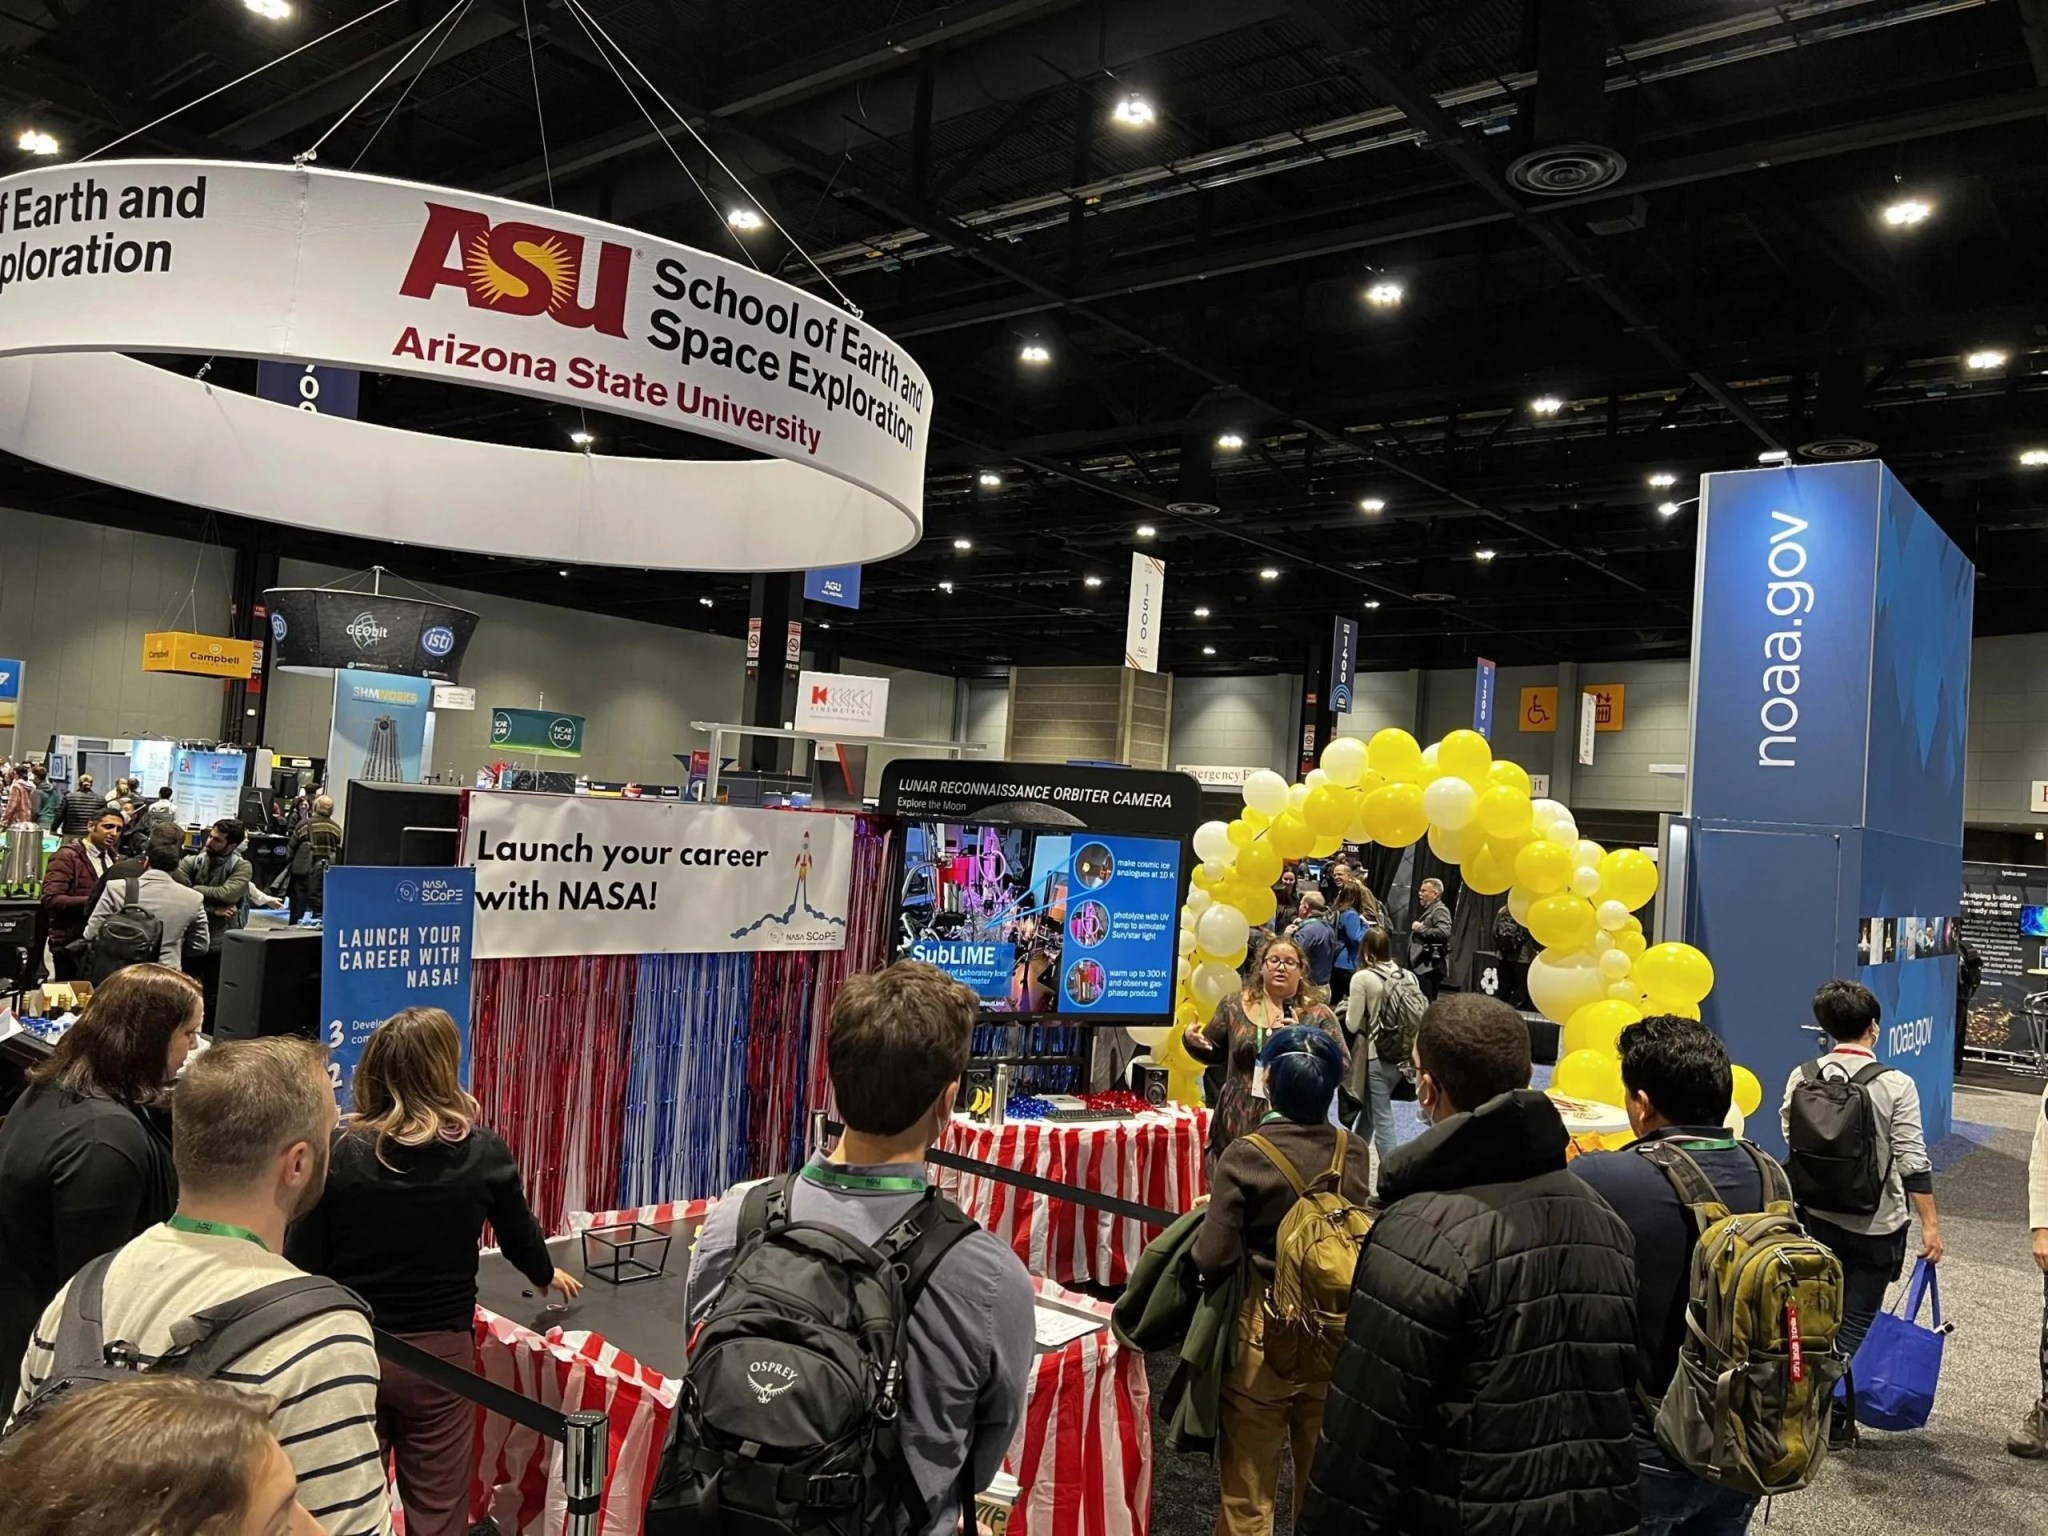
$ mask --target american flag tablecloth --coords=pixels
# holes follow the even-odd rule
[[[1107,1327],[1037,1356],[1027,1386],[1024,1416],[1003,1464],[1021,1487],[1009,1530],[1013,1536],[1148,1536],[1153,1473],[1149,1394],[1143,1355],[1120,1347]],[[552,1330],[544,1337],[479,1307],[476,1326],[478,1372],[561,1411],[593,1407],[611,1416],[607,1476],[600,1528],[604,1536],[637,1536],[674,1412],[679,1382],[649,1369],[594,1334]],[[493,1414],[480,1415],[480,1474],[472,1489],[472,1521],[491,1513],[507,1536],[561,1536],[565,1523],[560,1447]],[[711,1201],[569,1218],[573,1227],[700,1216]],[[1033,1287],[1044,1299],[1109,1317],[1110,1307],[1036,1278]]]
[[[1174,1213],[1186,1212],[1207,1189],[1203,1157],[1210,1115],[1206,1109],[1173,1106],[1131,1119],[1073,1123],[1022,1121],[994,1129],[957,1117],[950,1121],[940,1144],[948,1152]],[[941,1188],[967,1213],[1007,1242],[1033,1275],[1064,1283],[1124,1284],[1156,1228],[1005,1184],[991,1177],[940,1170]]]

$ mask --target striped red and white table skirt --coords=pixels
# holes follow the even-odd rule
[[[1107,1327],[1038,1356],[1028,1387],[1024,1418],[1003,1467],[1020,1483],[1020,1494],[1008,1528],[1009,1536],[1148,1536],[1153,1472],[1151,1410],[1144,1355],[1121,1346]],[[1094,1311],[1107,1322],[1110,1305],[1068,1292],[1048,1281],[1034,1278],[1034,1287],[1045,1299]]]
[[[1178,1214],[1187,1211],[1207,1189],[1204,1159],[1209,1111],[1175,1106],[1127,1120],[1068,1123],[1023,1120],[992,1129],[957,1117],[949,1123],[940,1145],[948,1152]],[[991,1177],[938,1170],[942,1188],[964,1211],[1007,1242],[1033,1275],[1064,1283],[1124,1284],[1156,1228],[1009,1185]]]

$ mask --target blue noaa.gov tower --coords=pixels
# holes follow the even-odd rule
[[[1788,1072],[1815,1053],[1810,996],[1829,977],[1854,977],[1873,990],[1884,1010],[1879,1055],[1916,1079],[1930,1144],[1950,1129],[1966,733],[1975,568],[1880,462],[1714,473],[1703,480],[1694,632],[1683,929],[1713,960],[1717,981],[1702,1016],[1765,1087],[1750,1135],[1782,1153],[1777,1111]]]

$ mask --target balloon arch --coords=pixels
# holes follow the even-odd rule
[[[1339,736],[1323,750],[1319,767],[1293,786],[1271,769],[1255,773],[1243,784],[1244,811],[1234,820],[1205,822],[1192,839],[1199,860],[1181,916],[1175,1027],[1132,1032],[1163,1054],[1177,1097],[1196,1102],[1200,1069],[1180,1044],[1180,1029],[1202,1022],[1239,987],[1252,927],[1270,922],[1278,911],[1274,887],[1287,861],[1331,855],[1347,842],[1403,849],[1426,839],[1433,854],[1459,868],[1466,887],[1485,896],[1507,895],[1507,908],[1543,948],[1528,969],[1532,1003],[1564,1031],[1552,1087],[1560,1093],[1616,1106],[1624,1100],[1617,1045],[1622,1028],[1654,1013],[1697,1018],[1715,979],[1707,955],[1686,943],[1649,944],[1637,913],[1656,896],[1657,862],[1638,849],[1609,849],[1581,836],[1571,812],[1558,801],[1533,797],[1531,778],[1518,764],[1493,758],[1487,738],[1462,728],[1424,749],[1408,731],[1389,727],[1367,740]],[[1734,1068],[1736,1106],[1746,1117],[1761,1103],[1761,1084],[1747,1068]]]

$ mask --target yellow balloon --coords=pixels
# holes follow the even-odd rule
[[[1258,884],[1237,892],[1232,903],[1242,911],[1251,924],[1258,926],[1271,922],[1277,911],[1277,897],[1270,884]]]
[[[1599,860],[1600,900],[1619,900],[1631,913],[1644,906],[1655,896],[1658,882],[1658,873],[1655,861],[1638,849],[1626,848],[1607,853]]]
[[[1594,909],[1584,898],[1560,892],[1542,897],[1531,904],[1528,928],[1537,941],[1546,947],[1569,951],[1580,949],[1592,938],[1597,926]]]
[[[1374,842],[1390,847],[1405,847],[1417,841],[1428,829],[1427,817],[1423,807],[1423,791],[1420,785],[1412,782],[1394,782],[1377,790],[1363,800],[1359,818]]]
[[[1474,854],[1463,863],[1461,869],[1466,885],[1480,895],[1498,895],[1507,891],[1514,881],[1514,865],[1512,856],[1503,855],[1490,841],[1482,844]]]
[[[1226,832],[1232,845],[1241,851],[1254,843],[1258,834],[1256,829],[1241,817],[1227,824]]]
[[[1572,867],[1569,852],[1544,838],[1524,844],[1515,856],[1515,883],[1535,896],[1545,896],[1563,889],[1571,877]]]
[[[1518,840],[1526,836],[1532,829],[1532,803],[1528,795],[1506,786],[1496,786],[1487,789],[1480,796],[1478,819],[1491,839]]]
[[[1363,797],[1391,782],[1385,774],[1369,769],[1361,774],[1355,787],[1362,802]]]
[[[1762,1085],[1753,1072],[1745,1066],[1737,1064],[1732,1067],[1733,1087],[1733,1100],[1736,1108],[1746,1117],[1756,1113],[1762,1103]]]
[[[1298,859],[1308,856],[1315,840],[1315,834],[1297,811],[1289,810],[1276,819],[1268,834],[1268,839],[1276,850],[1286,859]]]
[[[1236,869],[1240,877],[1248,883],[1269,887],[1279,880],[1284,864],[1283,858],[1269,837],[1260,837],[1242,849],[1237,860]]]
[[[1388,781],[1419,783],[1424,774],[1421,748],[1414,737],[1405,730],[1389,727],[1376,732],[1368,744],[1368,758],[1370,767],[1384,775]]]
[[[1485,784],[1493,759],[1488,741],[1476,731],[1459,728],[1446,735],[1438,745],[1437,765],[1441,773],[1464,779],[1478,787]]]
[[[1646,996],[1642,1005],[1646,1016],[1668,1015],[1697,1021],[1701,1019],[1701,1012],[1698,1005],[1666,997],[1651,994]]]
[[[1175,1012],[1175,1023],[1183,1028],[1191,1027],[1199,1021],[1200,1016],[1198,1006],[1191,1000],[1181,1001]]]
[[[1620,931],[1615,936],[1615,947],[1628,955],[1632,963],[1641,958],[1647,948],[1647,941],[1639,930],[1634,932]]]
[[[1586,1049],[1618,1055],[1619,1037],[1622,1030],[1642,1017],[1640,1010],[1626,1002],[1608,999],[1587,1004],[1576,1011],[1565,1025],[1562,1044],[1565,1052]]]
[[[1706,956],[1693,946],[1679,943],[1662,943],[1649,948],[1634,963],[1632,977],[1653,997],[1695,1005],[1711,992],[1714,980],[1712,967]]]
[[[1334,738],[1324,749],[1320,759],[1320,766],[1332,784],[1342,787],[1354,786],[1367,766],[1367,750],[1365,742],[1355,737],[1340,736]]]
[[[1271,826],[1273,817],[1253,807],[1247,806],[1238,817],[1256,833],[1265,831]]]
[[[1487,771],[1485,787],[1506,787],[1514,789],[1526,796],[1532,794],[1533,788],[1530,776],[1520,765],[1508,760],[1495,759]]]
[[[1485,843],[1484,831],[1475,823],[1452,832],[1433,824],[1428,834],[1429,847],[1438,857],[1451,864],[1462,865]]]
[[[1354,811],[1352,797],[1349,791],[1325,783],[1311,790],[1301,808],[1301,817],[1317,835],[1340,837],[1353,819]]]
[[[1552,1082],[1555,1090],[1568,1096],[1616,1106],[1624,1103],[1625,1095],[1618,1058],[1611,1054],[1581,1048],[1566,1055],[1558,1063]]]
[[[1206,865],[1197,863],[1189,878],[1194,888],[1212,892],[1220,882],[1211,878]]]
[[[1221,963],[1234,971],[1242,970],[1248,958],[1249,952],[1248,946],[1241,946],[1230,954],[1223,957]]]
[[[1342,834],[1318,836],[1310,851],[1309,858],[1323,858],[1332,855],[1342,847],[1345,840]]]

